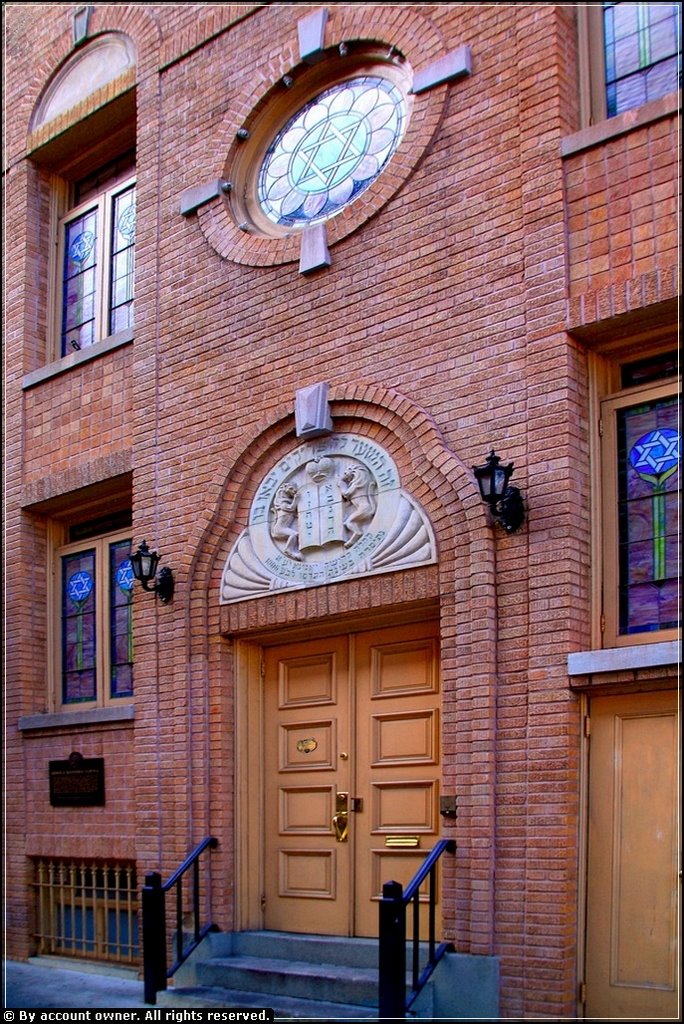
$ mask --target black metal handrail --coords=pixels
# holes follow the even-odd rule
[[[444,954],[455,950],[451,943],[436,943],[435,932],[436,904],[436,873],[438,861],[445,852],[454,853],[457,845],[453,839],[440,839],[404,891],[400,883],[391,881],[383,885],[383,894],[379,906],[379,1015],[381,1019],[404,1018]],[[419,892],[421,884],[429,877],[427,964],[420,970],[421,943],[420,938],[420,911]],[[406,973],[407,960],[406,937],[406,918],[409,902],[413,905],[412,928],[412,987],[407,994]]]
[[[199,844],[164,884],[158,871],[147,874],[142,892],[143,973],[144,981],[144,1002],[155,1005],[157,992],[166,989],[168,980],[210,931],[218,930],[212,922],[200,927],[200,887],[199,858],[205,849],[218,846],[218,840],[214,837],[208,837]],[[171,967],[167,967],[165,894],[176,885],[176,959]],[[193,930],[191,939],[185,944],[183,926],[183,877],[189,868],[193,869]]]

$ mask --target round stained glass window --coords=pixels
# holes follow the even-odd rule
[[[407,112],[404,96],[398,87],[388,80],[377,76],[365,76],[348,80],[328,89],[304,106],[279,132],[266,152],[259,171],[257,191],[260,208],[271,222],[281,226],[302,227],[330,218],[354,201],[379,175],[396,150],[406,126]]]

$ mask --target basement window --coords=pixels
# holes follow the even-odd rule
[[[132,862],[106,863],[82,859],[49,859],[39,859],[35,864],[35,880],[37,929],[35,936],[39,955],[58,955],[86,960],[95,960],[134,965],[138,963],[140,955],[138,927],[138,902],[136,870]]]

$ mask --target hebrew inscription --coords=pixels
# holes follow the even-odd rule
[[[387,452],[380,446],[366,438],[349,434],[339,434],[305,443],[277,463],[258,488],[250,513],[249,523],[230,552],[222,576],[220,601],[227,603],[258,597],[270,592],[321,585],[342,579],[435,562],[436,548],[431,524],[417,501],[401,488],[397,466]]]

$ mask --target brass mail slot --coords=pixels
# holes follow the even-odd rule
[[[399,848],[397,847],[408,848],[412,848],[419,847],[420,843],[420,837],[417,835],[391,835],[386,837],[384,846],[388,847]]]

